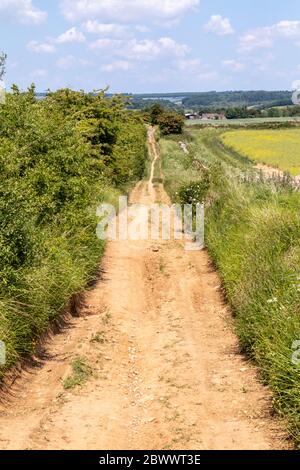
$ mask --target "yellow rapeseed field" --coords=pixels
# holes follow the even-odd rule
[[[232,131],[222,134],[221,138],[224,144],[229,147],[252,160],[286,171],[295,176],[300,174],[300,129],[281,129],[277,130],[242,130]]]

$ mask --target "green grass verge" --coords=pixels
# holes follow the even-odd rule
[[[296,444],[300,446],[300,364],[293,364],[293,343],[300,338],[300,194],[284,187],[269,185],[265,183],[242,182],[237,176],[226,155],[222,157],[212,151],[214,144],[207,145],[207,139],[212,139],[211,130],[200,130],[197,135],[193,133],[195,147],[189,156],[178,150],[178,143],[170,139],[162,141],[161,146],[166,183],[166,187],[173,199],[178,201],[183,193],[182,188],[193,187],[193,181],[203,179],[203,164],[209,173],[209,188],[205,195],[206,205],[206,242],[210,255],[218,269],[222,278],[227,297],[236,318],[236,327],[242,348],[259,365],[263,379],[273,392],[274,407],[279,413],[288,418],[290,434],[294,437]],[[244,171],[248,172],[248,165],[245,161]],[[243,173],[242,166],[238,172]],[[239,167],[242,160],[238,160]]]

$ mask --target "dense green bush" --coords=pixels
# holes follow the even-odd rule
[[[172,111],[166,111],[161,115],[159,116],[158,121],[158,125],[160,129],[162,134],[166,135],[171,134],[181,134],[184,126],[184,120],[183,116],[176,112]]]
[[[1,176],[0,199],[0,340],[5,342],[7,349],[7,367],[13,364],[21,354],[32,352],[36,340],[51,319],[55,318],[67,304],[71,295],[80,292],[94,275],[105,244],[96,238],[96,206],[102,202],[115,202],[120,191],[126,191],[143,173],[146,154],[146,129],[138,115],[126,110],[121,98],[106,98],[102,92],[95,95],[63,90],[51,94],[44,100],[36,101],[34,86],[23,94],[14,86],[12,92],[7,95],[6,105],[0,106],[0,172]]]
[[[184,117],[177,112],[166,108],[162,106],[158,103],[155,103],[149,110],[144,113],[144,119],[146,120],[148,119],[151,124],[158,127],[163,135],[176,134],[181,134],[183,130],[184,124]]]

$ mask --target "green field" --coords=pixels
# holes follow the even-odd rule
[[[221,138],[223,143],[230,148],[253,161],[260,162],[269,166],[278,168],[295,176],[300,174],[300,129],[279,129],[277,130],[239,130],[224,133]]]
[[[300,122],[300,118],[282,117],[276,118],[257,118],[241,119],[209,120],[205,120],[199,119],[191,120],[187,120],[186,123],[187,126],[204,125],[209,125],[218,127],[219,126],[238,126],[245,127],[251,125],[269,123],[281,123],[296,122]]]

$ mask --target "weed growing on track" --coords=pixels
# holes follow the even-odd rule
[[[105,336],[105,332],[101,331],[100,331],[95,334],[93,334],[91,339],[90,342],[93,343],[97,343],[104,344],[106,341]]]
[[[67,390],[73,389],[78,386],[82,386],[92,375],[92,371],[91,367],[87,364],[86,359],[81,357],[78,357],[73,360],[72,365],[72,374],[64,380],[63,385],[64,389]]]
[[[177,138],[164,139],[161,144],[166,187],[174,201],[181,202],[180,196],[185,188],[193,188],[195,181],[201,180],[203,172],[209,171],[209,188],[205,197],[206,209],[206,244],[210,254],[221,275],[228,300],[236,318],[236,325],[242,349],[260,366],[263,379],[273,391],[274,405],[277,411],[288,418],[291,434],[300,446],[300,366],[292,363],[292,343],[300,337],[300,194],[288,186],[260,181],[256,183],[242,179],[243,167],[241,158],[237,160],[237,164],[230,164],[234,154],[225,153],[221,156],[222,146],[218,146],[217,152],[213,152],[220,131],[204,130],[192,131],[193,142],[189,143],[190,153],[186,155],[179,149]],[[249,169],[249,164],[245,160],[244,169],[246,173]]]

